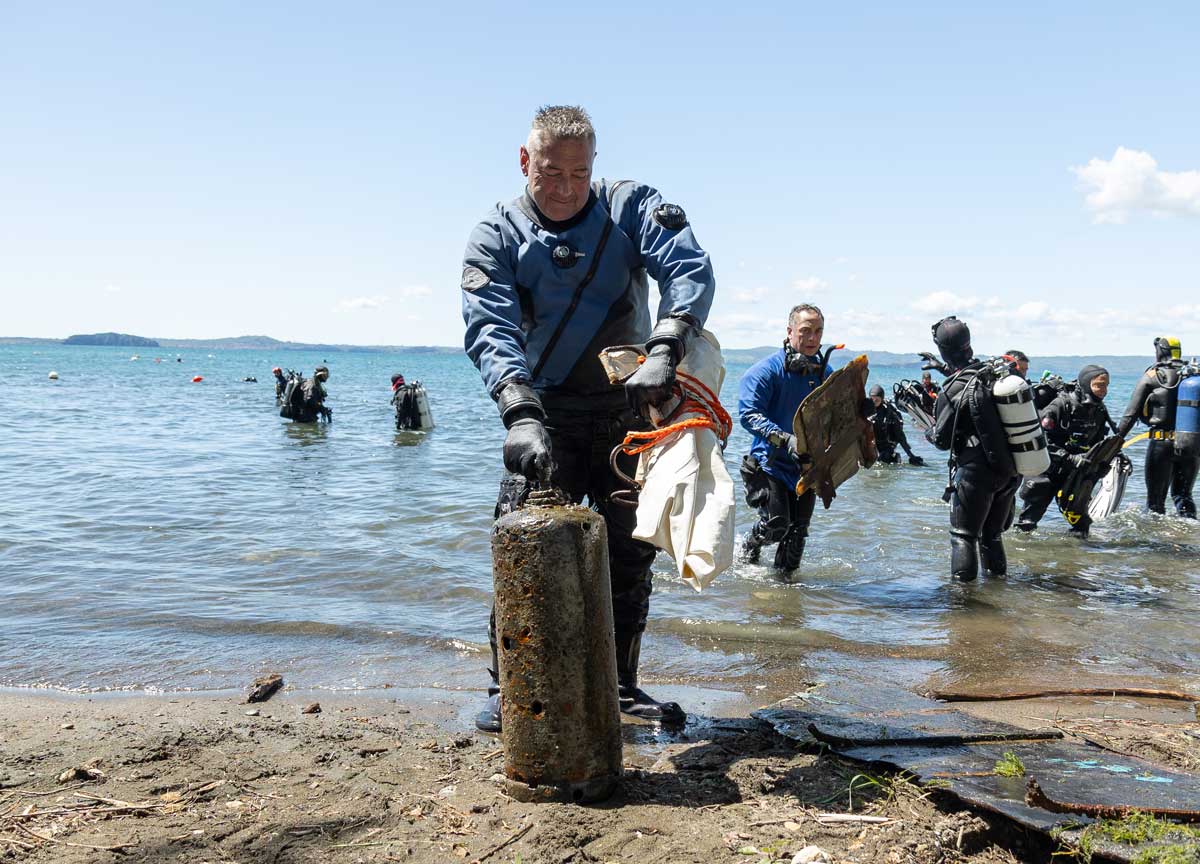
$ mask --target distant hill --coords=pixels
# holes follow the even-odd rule
[[[870,365],[878,366],[893,365],[918,365],[919,361],[915,353],[909,354],[848,348],[833,352],[830,364],[836,367],[861,354],[866,354]],[[781,346],[765,346],[747,349],[735,349],[723,348],[722,353],[727,360],[752,363],[779,350]]]
[[[63,344],[68,345],[140,347],[144,348],[160,347],[159,342],[152,339],[125,334],[111,332],[92,334],[81,334],[73,335],[64,340]]]
[[[161,338],[157,341],[163,348],[202,350],[231,349],[247,349],[277,351],[316,351],[329,353],[342,352],[369,352],[380,353],[400,350],[430,353],[460,353],[462,348],[447,346],[414,346],[358,345],[318,343],[304,343],[278,340],[264,335],[247,335],[212,339],[169,339]]]

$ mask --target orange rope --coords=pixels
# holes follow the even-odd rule
[[[689,429],[708,428],[714,430],[724,447],[732,430],[732,418],[721,404],[718,397],[703,382],[685,373],[677,372],[676,379],[683,384],[681,388],[683,401],[677,410],[677,414],[699,414],[650,431],[628,431],[621,447],[626,455],[637,455],[672,437]],[[645,357],[639,357],[638,363],[644,363]]]

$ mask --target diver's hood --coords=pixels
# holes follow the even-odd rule
[[[878,384],[871,386],[868,395],[872,397],[878,396],[882,398],[886,395],[885,394],[882,386]]]
[[[1157,337],[1154,341],[1154,345],[1157,363],[1166,363],[1172,360],[1180,360],[1182,356],[1181,342],[1178,338],[1170,337]]]
[[[973,358],[970,330],[966,323],[959,320],[954,316],[948,316],[932,326],[933,339],[943,360],[957,369],[963,366]]]
[[[1081,369],[1077,377],[1076,386],[1076,393],[1084,400],[1103,401],[1096,398],[1091,390],[1090,386],[1093,380],[1100,375],[1109,375],[1108,370],[1099,365],[1089,364]]]

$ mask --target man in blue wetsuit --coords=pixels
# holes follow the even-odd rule
[[[519,162],[528,184],[522,197],[496,205],[471,234],[464,257],[462,292],[466,352],[475,363],[508,431],[502,452],[505,469],[496,510],[497,517],[523,504],[531,488],[560,487],[576,504],[587,498],[607,524],[621,710],[635,716],[677,723],[686,718],[679,705],[655,701],[637,686],[640,647],[648,612],[654,547],[632,538],[635,510],[610,504],[609,495],[619,487],[609,465],[609,454],[629,430],[646,428],[641,412],[670,398],[677,365],[686,353],[691,336],[706,321],[716,284],[709,258],[696,241],[683,208],[664,201],[656,190],[638,182],[591,181],[596,137],[588,113],[575,106],[552,106],[538,110]],[[604,347],[645,343],[647,360],[623,386],[611,386],[597,356]],[[499,731],[500,717],[494,613],[490,630],[493,683],[486,708],[475,720],[481,731]],[[661,297],[656,316],[650,317],[648,276],[657,282]],[[621,457],[621,469],[632,476],[637,457]]]
[[[752,448],[741,464],[747,503],[758,510],[759,518],[744,543],[744,557],[757,563],[762,545],[777,543],[774,566],[784,572],[796,569],[801,561],[816,499],[813,489],[798,497],[794,491],[805,455],[797,452],[792,426],[795,414],[802,401],[832,372],[819,355],[825,320],[819,307],[801,303],[790,311],[784,348],[752,365],[740,382],[738,407],[741,425],[753,436]]]

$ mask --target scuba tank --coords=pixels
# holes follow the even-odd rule
[[[1192,374],[1181,382],[1177,389],[1177,404],[1175,420],[1175,452],[1178,456],[1192,459],[1200,457],[1200,374]]]
[[[1148,373],[1152,372],[1155,378],[1156,385],[1146,399],[1142,412],[1142,419],[1150,429],[1174,430],[1176,423],[1178,392],[1183,376],[1188,368],[1178,361],[1173,360],[1156,364]]]
[[[1034,477],[1044,473],[1051,467],[1046,438],[1034,402],[1033,390],[1024,379],[1014,374],[1003,374],[992,387],[992,397],[998,411],[1017,472],[1025,477]]]
[[[303,377],[298,373],[288,369],[287,382],[282,395],[282,402],[279,413],[280,416],[289,419],[294,419],[299,405],[303,403],[302,389]]]
[[[414,383],[415,389],[415,396],[420,422],[420,427],[423,431],[433,429],[434,423],[428,397],[425,389],[423,385],[419,380]]]
[[[1032,385],[1035,408],[1039,413],[1051,403],[1060,394],[1074,389],[1076,381],[1066,381],[1059,375],[1045,371],[1039,381]]]

